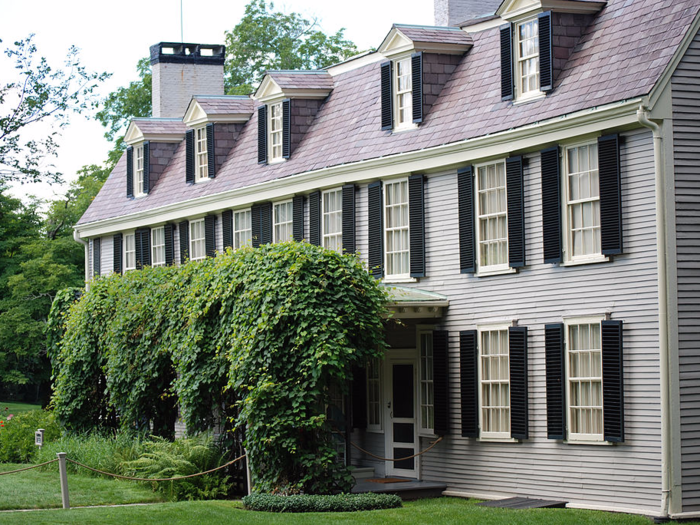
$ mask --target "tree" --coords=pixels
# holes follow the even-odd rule
[[[59,182],[62,175],[46,162],[49,157],[56,156],[57,148],[56,140],[61,131],[68,123],[69,115],[79,113],[96,104],[95,90],[100,83],[110,76],[105,73],[88,72],[80,63],[77,48],[71,47],[67,54],[64,67],[52,68],[44,57],[37,57],[37,50],[31,35],[27,38],[16,42],[3,53],[15,62],[16,78],[0,87],[0,181],[36,182],[40,181]],[[52,125],[51,131],[42,139],[24,139],[23,134],[37,122],[46,122]]]
[[[227,94],[244,94],[251,93],[262,78],[265,71],[281,69],[319,69],[342,61],[359,52],[354,43],[344,38],[344,28],[329,37],[318,28],[317,20],[307,20],[297,13],[286,14],[274,11],[274,6],[272,2],[268,5],[265,0],[252,0],[246,7],[244,16],[232,31],[226,31],[227,60],[225,66]]]

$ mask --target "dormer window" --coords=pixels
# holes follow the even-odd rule
[[[136,197],[142,197],[148,194],[150,189],[150,163],[149,159],[150,153],[150,142],[144,142],[137,146],[128,146],[126,154],[127,159],[126,174],[127,197],[131,198]]]
[[[396,129],[411,127],[413,123],[412,102],[412,82],[411,57],[395,62],[394,74],[395,109],[395,113],[394,117]]]
[[[207,138],[206,127],[200,127],[195,130],[196,136],[196,182],[198,182],[209,179],[208,166],[208,157]]]
[[[269,137],[268,141],[269,147],[269,161],[272,162],[283,159],[283,148],[282,144],[283,138],[283,113],[282,102],[269,105]]]
[[[138,197],[144,195],[144,150],[143,146],[139,146],[135,148],[134,155],[134,171],[136,175],[136,179],[135,196]]]
[[[291,100],[287,99],[277,102],[269,103],[258,108],[258,162],[264,164],[277,163],[289,158],[291,153]]]
[[[215,135],[213,122],[206,125],[187,130],[185,134],[186,150],[186,156],[185,179],[188,184],[198,183],[215,178],[216,173],[215,164]]]
[[[541,93],[540,86],[540,70],[539,49],[538,20],[534,19],[521,23],[516,26],[517,43],[516,48],[518,98],[534,96]]]
[[[415,128],[418,123],[422,122],[422,58],[422,53],[416,53],[410,56],[386,62],[381,65],[381,71],[382,129],[398,131]]]

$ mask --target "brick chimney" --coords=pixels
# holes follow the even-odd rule
[[[152,67],[152,95],[153,117],[172,118],[179,118],[183,116],[193,95],[224,95],[224,75],[225,45],[212,45],[162,42],[150,47],[150,59]]]
[[[503,0],[434,0],[434,24],[437,26],[457,26],[461,23],[469,20],[487,15],[493,15],[500,5]]]

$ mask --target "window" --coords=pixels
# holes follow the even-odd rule
[[[165,263],[165,240],[164,227],[158,227],[151,230],[152,239],[151,243],[152,249],[152,266],[163,266]]]
[[[204,218],[189,222],[190,230],[190,260],[195,260],[204,259],[206,256],[205,229],[205,223]]]
[[[382,422],[381,413],[381,392],[380,387],[381,363],[379,359],[372,359],[369,363],[367,369],[367,401],[368,405],[367,416],[367,431],[380,431]]]
[[[200,127],[195,130],[196,134],[195,146],[196,164],[196,182],[208,180],[208,160],[206,127]]]
[[[322,243],[323,247],[342,253],[342,190],[338,189],[324,192],[322,198]]]
[[[482,438],[501,439],[511,437],[510,419],[510,374],[509,351],[509,334],[507,325],[493,326],[478,329],[478,340],[480,400],[480,425]]]
[[[540,94],[540,78],[539,50],[538,19],[527,21],[516,26],[516,78],[517,94],[519,98],[525,98]]]
[[[394,68],[395,73],[394,77],[395,109],[395,128],[399,128],[412,127],[413,122],[412,103],[412,82],[411,57],[405,59],[395,61]]]
[[[598,147],[596,143],[566,147],[564,160],[565,172],[564,183],[565,187],[563,192],[566,200],[564,221],[566,225],[565,232],[565,253],[567,261],[583,261],[602,257],[601,249],[600,202],[598,160]]]
[[[433,341],[432,332],[420,332],[420,340],[420,427],[420,431],[427,433],[433,433],[434,425],[434,395],[433,372]]]
[[[408,180],[386,182],[384,195],[385,203],[384,209],[385,239],[385,260],[386,276],[391,277],[410,278],[409,253],[409,216],[408,193]]]
[[[283,124],[282,119],[283,113],[282,102],[269,105],[269,121],[268,125],[269,133],[269,161],[275,161],[283,159]]]
[[[601,319],[600,317],[574,319],[565,321],[566,368],[567,386],[566,390],[568,419],[567,434],[568,441],[603,441],[603,411]]]
[[[251,216],[251,210],[246,210],[244,211],[234,212],[234,250],[251,244],[252,235]]]
[[[138,197],[145,195],[144,190],[144,146],[139,146],[134,149],[134,171],[136,174],[136,185],[134,193],[135,196]]]
[[[136,255],[135,234],[126,234],[124,237],[125,268],[126,271],[132,270],[136,268]]]
[[[508,269],[508,248],[506,184],[505,161],[500,161],[495,163],[477,166],[476,186],[477,226],[476,230],[478,251],[477,257],[479,273],[497,272]]]
[[[289,241],[293,235],[293,201],[286,201],[286,202],[274,204],[273,213],[273,242],[280,242]]]

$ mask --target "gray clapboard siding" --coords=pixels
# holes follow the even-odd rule
[[[672,78],[674,153],[676,224],[679,343],[679,367],[681,434],[681,448],[683,512],[700,512],[700,389],[700,278],[700,39],[697,34]]]

